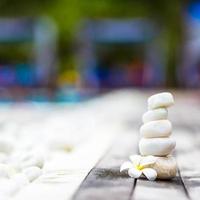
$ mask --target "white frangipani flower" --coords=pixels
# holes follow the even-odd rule
[[[127,161],[122,164],[120,168],[120,172],[127,170],[128,170],[128,172],[129,176],[135,178],[139,178],[142,174],[145,175],[148,180],[153,181],[157,178],[157,171],[153,169],[148,166],[155,163],[157,158],[154,156],[144,156],[136,155],[132,155],[128,158],[130,158],[130,161]]]

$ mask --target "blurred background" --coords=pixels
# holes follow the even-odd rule
[[[76,102],[86,98],[92,94],[96,94],[119,88],[198,88],[200,84],[200,1],[160,0],[142,0],[138,1],[128,0],[72,0],[42,0],[1,0],[0,5],[0,100],[4,102],[29,100],[36,101]]]

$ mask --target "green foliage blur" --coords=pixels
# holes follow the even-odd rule
[[[177,57],[177,53],[180,47],[182,32],[182,12],[186,3],[185,1],[177,0],[104,0],[0,0],[0,15],[8,17],[13,16],[49,16],[56,22],[59,32],[59,50],[60,70],[64,71],[67,69],[75,67],[74,53],[75,35],[82,20],[87,19],[118,18],[124,18],[147,17],[153,19],[160,24],[164,31],[162,36],[165,42],[167,63],[167,73],[168,75],[167,86],[176,86],[175,75]]]

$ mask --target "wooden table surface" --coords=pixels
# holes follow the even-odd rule
[[[190,199],[199,200],[200,196],[200,91],[170,91],[174,94],[175,100],[175,106],[169,109],[169,117],[173,126],[173,131],[172,135],[175,139],[177,143],[174,154],[178,164],[178,171],[177,176],[173,179],[168,181],[158,180],[151,182],[144,179],[134,179],[129,177],[124,173],[119,172],[120,166],[123,162],[128,160],[129,155],[134,154],[138,154],[139,129],[142,124],[142,115],[147,109],[147,97],[159,91],[119,90],[76,105],[68,106],[53,106],[49,105],[44,109],[28,106],[25,109],[18,106],[9,108],[0,108],[0,122],[6,122],[7,126],[1,126],[1,134],[5,133],[14,132],[10,136],[15,135],[18,139],[18,143],[23,145],[27,141],[31,140],[33,147],[38,145],[38,142],[47,153],[47,158],[45,162],[43,175],[35,181],[22,189],[11,199],[16,200],[66,200],[70,199],[77,200],[155,200]],[[52,137],[55,131],[56,138],[63,138],[62,131],[68,139],[73,141],[74,149],[72,152],[55,151],[44,146],[44,142],[48,142],[50,131]],[[30,132],[30,137],[27,136],[26,132]],[[16,124],[17,130],[13,131]],[[21,138],[23,142],[19,143]]]
[[[115,139],[111,147],[104,155],[96,165],[89,173],[76,192],[73,197],[74,200],[84,200],[88,199],[101,200],[129,200],[133,199],[138,200],[148,200],[191,199],[198,200],[200,197],[200,119],[200,96],[198,91],[189,92],[179,91],[172,91],[175,97],[175,106],[169,109],[169,119],[171,120],[173,127],[173,132],[172,137],[174,137],[177,143],[174,155],[176,158],[178,166],[178,172],[175,178],[171,180],[157,180],[153,182],[142,179],[134,179],[129,177],[124,173],[120,173],[119,170],[121,164],[128,159],[129,155],[138,153],[139,126],[142,124],[141,120],[141,116],[145,111],[147,109],[146,100],[153,92],[121,91],[114,93],[111,99],[123,102],[123,107],[127,112],[123,117],[119,116],[122,127],[121,132]]]

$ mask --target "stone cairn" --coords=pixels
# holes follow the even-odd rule
[[[172,127],[171,123],[168,119],[168,112],[167,108],[174,104],[174,99],[171,93],[165,92],[156,94],[148,98],[148,111],[143,114],[143,124],[140,129],[140,134],[141,138],[139,144],[139,151],[142,156],[146,156],[151,155],[157,157],[156,162],[150,167],[154,168],[157,172],[157,177],[163,179],[169,179],[175,177],[177,170],[177,166],[175,160],[171,154],[174,149],[176,145],[175,140],[170,137],[172,132]]]

